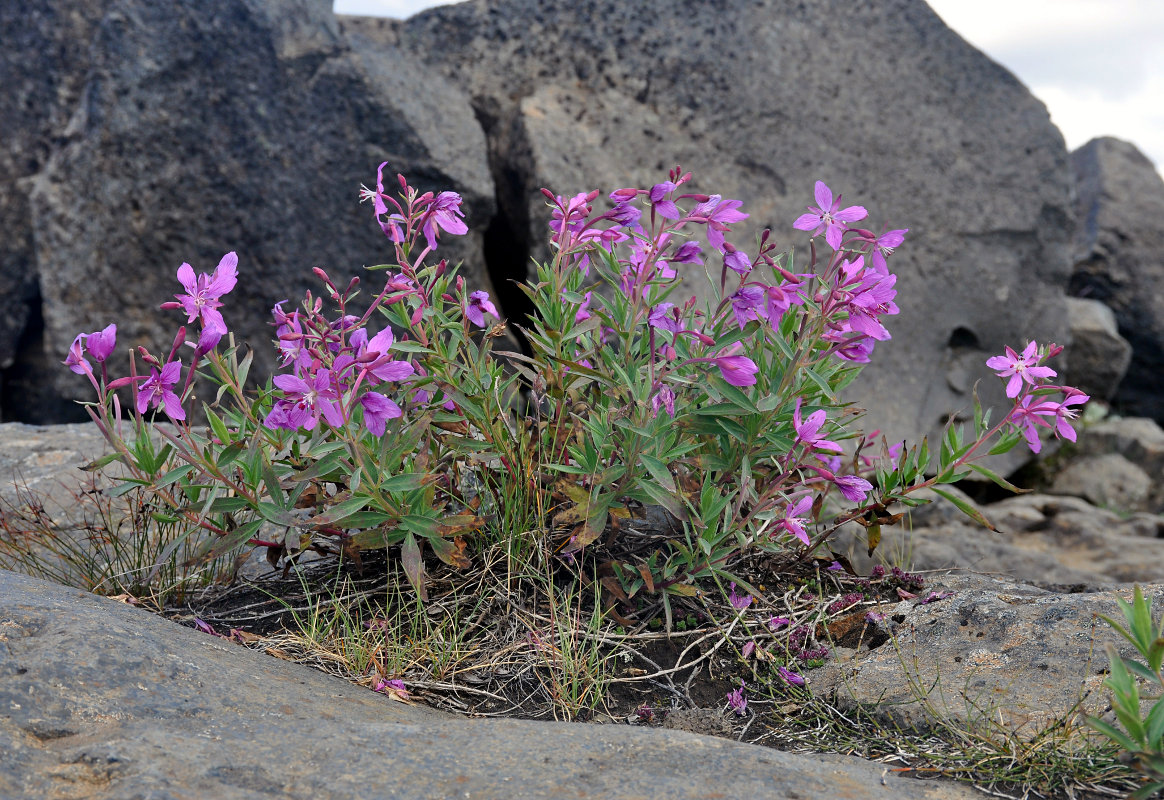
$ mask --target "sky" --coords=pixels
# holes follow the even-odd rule
[[[1113,136],[1134,143],[1164,175],[1164,0],[929,0],[930,5],[947,24],[979,49],[1014,73],[1045,105],[1072,151],[1096,136]],[[335,0],[336,13],[403,18],[441,3],[436,0]]]

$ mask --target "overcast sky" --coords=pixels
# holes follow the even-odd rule
[[[1074,149],[1097,136],[1111,135],[1135,143],[1164,175],[1164,0],[929,0],[931,6],[952,29],[1017,75],[1049,109],[1052,119],[1064,134],[1068,148]],[[335,0],[336,13],[404,18],[428,7],[444,4],[436,0]]]

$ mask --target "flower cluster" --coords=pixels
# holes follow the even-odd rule
[[[1045,360],[1060,353],[1063,347],[1054,344],[1043,347],[1031,340],[1021,354],[1006,346],[1004,355],[991,357],[986,363],[999,377],[1007,379],[1006,396],[1015,399],[1015,406],[1007,418],[1022,434],[1032,452],[1039,453],[1042,445],[1039,437],[1040,429],[1050,430],[1057,436],[1072,442],[1076,441],[1076,433],[1071,423],[1077,417],[1077,408],[1091,398],[1074,387],[1048,384],[1045,380],[1057,376],[1055,369],[1042,365]],[[1063,396],[1057,401],[1048,395],[1059,393]]]

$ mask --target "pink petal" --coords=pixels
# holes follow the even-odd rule
[[[829,210],[833,203],[833,194],[827,185],[821,181],[816,181],[814,191],[814,195],[818,207],[822,210]]]

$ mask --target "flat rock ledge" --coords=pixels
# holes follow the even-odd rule
[[[836,647],[828,665],[807,674],[813,692],[830,698],[842,708],[861,705],[898,726],[922,730],[943,719],[975,725],[1000,726],[1028,738],[1060,721],[1073,710],[1101,716],[1110,711],[1108,690],[1101,685],[1108,671],[1107,643],[1115,644],[1123,656],[1135,656],[1135,650],[1095,615],[1104,614],[1122,622],[1116,596],[1131,602],[1133,587],[1074,594],[1061,594],[1026,585],[975,575],[952,575],[932,582],[925,595],[934,590],[941,599],[923,604],[924,597],[881,608],[885,618],[881,637],[871,634],[866,638],[884,642],[873,649]],[[1164,583],[1141,587],[1157,618],[1164,601]]]
[[[859,799],[968,798],[979,796],[967,786],[884,775],[881,765],[850,758],[800,756],[760,747],[671,730],[491,719],[463,719],[396,702],[304,666],[276,659],[183,627],[121,603],[7,571],[0,571],[0,796],[7,799],[112,798],[351,798],[696,798],[759,797]]]

